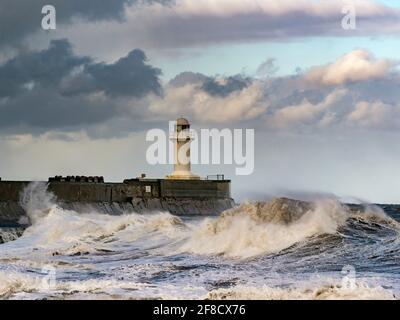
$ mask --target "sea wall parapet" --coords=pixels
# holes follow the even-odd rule
[[[61,207],[83,213],[94,211],[109,214],[120,214],[128,212],[144,213],[154,211],[166,211],[178,215],[207,215],[218,214],[225,210],[233,207],[234,203],[230,193],[230,180],[203,180],[191,181],[187,180],[137,179],[126,180],[122,183],[105,183],[100,179],[86,181],[85,179],[78,180],[74,179],[52,179],[48,183],[47,190],[55,195],[57,202]],[[25,211],[20,202],[24,189],[29,185],[30,181],[0,181],[0,226],[7,227],[21,224],[21,217],[25,216]]]

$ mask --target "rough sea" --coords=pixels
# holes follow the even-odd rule
[[[253,217],[254,203],[243,203],[233,214],[220,217],[177,217],[165,212],[111,216],[98,213],[95,208],[84,214],[62,209],[54,198],[44,190],[39,190],[30,198],[27,210],[32,224],[18,239],[0,244],[0,299],[400,299],[400,206],[389,205],[383,206],[370,205],[360,206],[359,210],[351,211],[334,199],[322,199],[316,202],[315,208],[297,220],[289,223],[263,222]],[[2,229],[2,237],[9,240],[16,239],[15,230]]]

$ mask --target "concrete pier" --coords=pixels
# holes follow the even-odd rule
[[[234,202],[231,197],[230,186],[230,180],[180,180],[152,179],[136,179],[126,180],[122,183],[116,183],[94,182],[99,180],[93,179],[88,182],[76,182],[73,178],[68,181],[64,178],[56,179],[52,178],[48,184],[48,191],[52,192],[57,198],[57,204],[66,209],[72,209],[78,212],[101,212],[107,214],[118,215],[128,212],[146,213],[154,211],[166,211],[176,215],[216,215],[234,206]],[[20,203],[20,198],[24,188],[31,182],[27,181],[0,181],[0,227],[21,227],[21,218],[26,214]]]

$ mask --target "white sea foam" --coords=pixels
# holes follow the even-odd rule
[[[45,185],[33,185],[28,187],[23,198],[24,207],[33,224],[24,232],[23,239],[28,237],[35,247],[46,247],[57,250],[57,254],[69,254],[86,253],[113,248],[109,244],[117,241],[124,242],[133,242],[144,236],[153,235],[149,242],[157,243],[156,235],[166,237],[171,241],[186,240],[174,251],[206,255],[224,255],[228,257],[247,258],[262,254],[274,253],[289,247],[310,237],[323,234],[333,234],[348,219],[348,213],[339,202],[332,200],[326,200],[317,202],[313,209],[307,212],[297,220],[287,224],[261,221],[255,217],[254,212],[255,204],[248,204],[241,206],[235,214],[227,214],[215,219],[210,219],[186,225],[178,218],[166,213],[160,213],[148,215],[129,214],[120,216],[110,216],[93,212],[82,214],[69,210],[63,209],[56,204],[52,195],[46,192]]]
[[[384,225],[393,228],[398,231],[400,231],[400,223],[391,217],[386,214],[384,210],[380,207],[376,205],[370,204],[362,205],[362,209],[352,213],[351,217],[370,223],[376,223]]]
[[[152,245],[161,237],[177,239],[185,229],[185,225],[179,218],[164,212],[153,212],[152,214],[142,215],[130,213],[117,216],[113,216],[96,212],[95,208],[85,207],[86,213],[81,213],[71,210],[67,210],[57,205],[55,197],[46,190],[47,186],[43,183],[31,183],[21,196],[21,202],[32,225],[27,228],[20,239],[9,246],[14,248],[29,247],[26,249],[44,249],[49,254],[61,254],[68,255],[95,252],[99,250],[106,250],[113,249],[114,244],[123,243],[132,243],[143,237],[153,236],[148,245]]]
[[[221,255],[233,258],[248,258],[259,255],[275,253],[314,236],[329,234],[335,234],[340,227],[344,225],[350,216],[362,217],[363,219],[389,221],[393,220],[377,207],[368,207],[361,213],[351,214],[347,208],[334,199],[326,199],[315,202],[310,210],[306,211],[291,221],[279,221],[283,218],[274,212],[264,212],[262,220],[257,213],[258,204],[252,203],[244,203],[239,207],[224,214],[217,218],[206,218],[199,222],[185,224],[182,220],[167,213],[160,212],[146,215],[130,214],[119,216],[113,216],[97,213],[94,209],[85,214],[63,209],[56,204],[54,196],[46,191],[46,184],[31,184],[26,189],[22,198],[22,202],[32,223],[23,235],[24,239],[29,238],[33,246],[50,248],[58,254],[68,254],[87,253],[112,249],[114,244],[119,242],[132,243],[146,237],[149,245],[156,244],[163,245],[159,241],[163,237],[165,243],[182,241],[180,245],[175,247],[171,252],[169,247],[165,254],[188,252],[203,255]],[[270,220],[268,215],[272,216]]]
[[[118,278],[60,281],[55,281],[53,288],[43,284],[43,276],[17,272],[13,271],[5,272],[0,270],[0,299],[39,299],[44,298],[49,299],[147,299],[151,298],[158,299],[202,299],[205,295],[206,290],[203,288],[189,285],[185,286],[177,286],[172,284],[162,285],[157,285],[135,281],[125,280]]]
[[[154,243],[158,237],[176,238],[184,228],[184,224],[178,218],[166,213],[153,214],[146,216],[135,214],[116,216],[112,216],[95,213],[81,214],[54,206],[41,219],[37,221],[25,231],[23,235],[18,241],[23,242],[29,241],[32,247],[37,248],[48,249],[50,253],[69,255],[74,254],[95,252],[99,250],[109,250],[119,243],[131,243],[145,236],[152,235]]]
[[[46,185],[35,184],[28,187],[22,198],[22,202],[32,224],[17,241],[0,245],[0,298],[122,299],[126,298],[197,299],[394,299],[392,292],[380,286],[381,282],[367,284],[358,280],[356,287],[351,289],[342,287],[340,281],[310,282],[304,274],[298,274],[291,278],[287,277],[285,287],[280,286],[283,274],[276,276],[267,270],[269,279],[265,281],[264,269],[268,269],[269,260],[264,261],[257,272],[243,267],[247,262],[247,258],[279,252],[298,243],[320,243],[319,235],[336,234],[341,238],[341,229],[349,218],[360,219],[372,224],[377,223],[391,227],[397,223],[377,207],[369,207],[357,213],[351,212],[337,201],[331,199],[318,201],[311,207],[298,215],[285,216],[268,211],[260,213],[258,203],[246,203],[216,218],[181,219],[163,211],[145,215],[133,214],[114,216],[98,213],[95,208],[85,207],[84,213],[64,209],[57,204],[55,198],[46,191]],[[61,277],[53,289],[42,289],[40,285],[40,269],[47,264],[53,265]],[[334,256],[336,251],[322,255],[312,254],[296,260],[307,271],[307,264],[329,261],[329,254]],[[388,238],[382,254],[398,250],[398,245]],[[287,264],[286,254],[271,262],[276,264]],[[230,277],[231,267],[237,263],[243,266],[241,270],[235,269],[235,275]],[[223,289],[219,287],[219,281],[230,283],[232,287]],[[374,248],[371,256],[380,254],[380,247]],[[108,252],[117,253],[121,256],[109,258]],[[100,278],[89,276],[93,273],[102,274]],[[355,247],[353,254],[357,256],[360,248]],[[389,282],[389,288],[395,279],[394,275]],[[253,259],[250,263],[257,265],[259,261]],[[206,267],[209,263],[219,268]]]
[[[258,287],[239,286],[227,289],[219,289],[209,292],[206,297],[207,299],[218,300],[304,300],[393,300],[398,298],[390,291],[379,286],[372,287],[366,284],[359,283],[353,288],[347,288],[337,284],[299,288],[288,288],[270,287],[266,286]]]
[[[107,280],[101,280],[65,281],[57,281],[52,289],[42,285],[43,278],[39,276],[35,276],[14,272],[0,272],[0,298],[4,299],[14,297],[25,297],[27,293],[38,298],[47,296],[66,299],[71,298],[75,299],[92,297],[96,298],[120,299],[129,296],[128,292],[145,288],[148,285],[126,281],[121,281],[113,279]]]
[[[238,300],[355,300],[393,300],[399,298],[390,290],[378,285],[372,285],[362,282],[357,282],[353,288],[343,286],[339,283],[332,280],[324,283],[302,282],[296,286],[292,286],[288,288],[274,287],[265,285],[257,287],[253,286],[239,285],[228,288],[215,289],[207,292],[202,288],[194,286],[187,286],[163,285],[159,286],[131,281],[112,279],[96,279],[76,281],[56,281],[54,288],[46,288],[42,286],[42,279],[31,275],[12,272],[0,272],[0,299],[48,298],[61,299],[141,299],[145,298],[166,299],[177,299]]]
[[[34,224],[39,220],[47,215],[50,211],[52,209],[56,207],[56,198],[53,193],[47,191],[47,184],[42,182],[33,182],[27,185],[20,196],[20,204],[24,209],[32,225]]]
[[[252,215],[242,211],[234,215],[224,215],[216,219],[207,219],[199,225],[192,226],[192,233],[186,243],[182,247],[180,250],[198,254],[211,255],[225,255],[231,257],[246,258],[262,254],[267,254],[277,252],[289,247],[296,243],[303,241],[310,237],[325,234],[334,234],[339,227],[343,225],[348,217],[348,212],[344,209],[340,203],[334,200],[325,200],[316,203],[315,208],[307,212],[296,221],[288,224],[261,222]],[[245,207],[251,211],[254,209],[248,205]]]
[[[13,241],[17,239],[21,236],[22,231],[20,229],[12,228],[0,228],[0,244],[3,243]]]

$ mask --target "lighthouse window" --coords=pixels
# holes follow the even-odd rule
[[[176,129],[177,132],[181,132],[181,131],[190,129],[190,125],[178,125]]]

